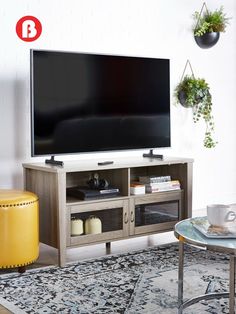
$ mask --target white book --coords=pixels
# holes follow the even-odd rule
[[[141,186],[133,187],[131,185],[130,190],[130,194],[132,195],[145,194],[145,186]]]
[[[146,193],[151,193],[160,192],[169,191],[176,190],[180,190],[180,186],[175,186],[177,187],[169,187],[163,188],[165,187],[161,188],[146,188]]]
[[[156,188],[169,187],[176,186],[180,186],[180,182],[177,180],[174,180],[165,182],[154,183],[150,183],[146,184],[146,187]]]

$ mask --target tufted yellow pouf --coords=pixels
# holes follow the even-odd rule
[[[2,189],[0,192],[0,268],[4,268],[19,267],[19,271],[24,271],[24,266],[33,263],[38,258],[39,252],[39,229],[38,196],[30,192],[17,190],[7,190]]]

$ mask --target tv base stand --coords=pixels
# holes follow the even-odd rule
[[[56,161],[54,156],[50,156],[52,157],[50,159],[46,159],[45,162],[47,164],[56,165],[54,166],[59,166],[63,167],[64,164],[63,161]]]
[[[149,153],[146,154],[145,152],[143,155],[143,157],[154,158],[158,159],[163,160],[163,155],[159,154],[155,154],[153,153],[153,149],[150,149]]]

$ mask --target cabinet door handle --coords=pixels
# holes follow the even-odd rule
[[[135,212],[131,211],[131,222],[134,222],[134,213]]]
[[[124,217],[124,223],[127,224],[128,222],[128,216],[127,212],[125,212]]]

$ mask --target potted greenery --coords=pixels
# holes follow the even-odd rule
[[[177,86],[175,90],[175,97],[178,103],[182,105],[187,108],[193,108],[193,119],[195,123],[199,121],[200,117],[204,120],[206,124],[206,128],[204,142],[204,146],[207,148],[211,148],[215,147],[217,143],[213,140],[212,135],[214,131],[214,123],[212,113],[212,98],[210,92],[208,83],[204,79],[186,75],[183,79]]]
[[[194,17],[196,21],[196,25],[193,30],[195,40],[199,47],[203,48],[204,49],[209,48],[215,45],[218,41],[220,36],[220,32],[225,32],[226,27],[229,22],[229,18],[226,17],[226,15],[223,10],[223,6],[219,7],[221,8],[214,11],[208,11],[206,7],[206,4],[204,2],[201,12],[195,12]],[[205,6],[206,10],[204,14],[202,14],[203,8]]]

